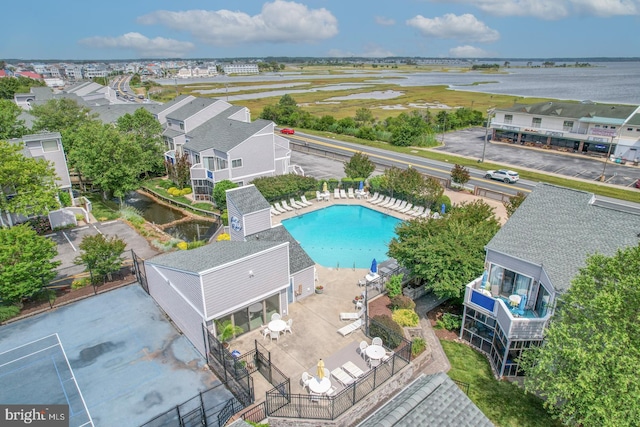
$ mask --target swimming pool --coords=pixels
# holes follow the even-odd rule
[[[316,211],[282,221],[282,224],[302,246],[315,263],[328,267],[359,268],[370,268],[373,257],[379,262],[388,258],[387,253],[389,241],[395,236],[395,227],[401,220],[362,206],[346,205],[334,205]]]

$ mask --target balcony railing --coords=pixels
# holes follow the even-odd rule
[[[549,315],[542,317],[521,317],[513,312],[501,298],[494,298],[490,292],[481,288],[482,279],[481,277],[471,282],[466,285],[464,302],[467,306],[484,313],[496,319],[509,339],[539,339],[543,337],[544,329],[549,318]]]

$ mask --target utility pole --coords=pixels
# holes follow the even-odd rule
[[[495,111],[492,107],[492,109],[487,110],[487,118],[485,130],[485,135],[483,147],[482,156],[480,162],[481,163],[483,163],[485,159],[486,146],[488,141],[488,132],[490,125],[491,120],[491,116],[494,112]]]

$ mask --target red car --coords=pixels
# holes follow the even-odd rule
[[[287,134],[292,135],[295,133],[294,129],[286,128],[284,128],[279,131],[283,134]]]

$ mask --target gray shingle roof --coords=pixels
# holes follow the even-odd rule
[[[226,153],[272,123],[266,120],[259,119],[249,123],[228,118],[245,107],[232,106],[197,127],[192,131],[188,133],[190,140],[184,146],[185,149],[196,152],[201,152],[205,150],[214,148]]]
[[[358,427],[408,427],[423,426],[444,427],[449,426],[454,427],[494,427],[492,423],[450,378],[444,372],[432,375],[422,375],[377,410],[373,414],[358,425]]]
[[[595,117],[621,119],[626,119],[636,110],[637,106],[627,105],[601,104],[591,104],[560,102],[544,102],[535,104],[517,104],[510,108],[500,109],[501,111],[524,112],[535,115],[564,117],[569,118],[586,118]]]
[[[640,215],[591,204],[594,194],[545,184],[538,184],[507,222],[485,247],[489,249],[542,266],[558,292],[562,292],[568,289],[571,281],[585,264],[586,258],[596,253],[612,256],[618,249],[637,245],[639,241],[640,225]]]
[[[160,255],[146,261],[147,263],[193,273],[201,273],[233,261],[241,259],[279,245],[284,242],[256,241],[247,242],[235,241],[221,241],[206,245],[202,247],[190,250],[182,250]]]
[[[173,138],[180,135],[183,135],[183,132],[178,131],[172,128],[167,128],[163,131],[162,135],[171,138]]]
[[[247,241],[258,241],[289,242],[289,257],[290,273],[293,274],[315,265],[314,261],[309,256],[300,245],[286,229],[286,228],[280,225],[248,236],[246,236]]]
[[[232,205],[238,209],[239,213],[243,215],[271,208],[270,205],[253,184],[229,190],[226,193],[227,203]]]
[[[158,106],[154,104],[143,104],[133,103],[131,104],[115,104],[95,106],[90,106],[90,108],[93,112],[98,114],[98,118],[104,123],[115,123],[118,119],[126,114],[134,114],[136,110],[143,108],[153,114]]]
[[[166,117],[172,119],[182,121],[190,117],[212,104],[218,101],[218,99],[212,98],[195,98],[195,99],[180,107],[174,111],[170,112]]]

